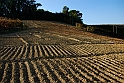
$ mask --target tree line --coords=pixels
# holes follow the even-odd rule
[[[2,16],[12,18],[18,18],[24,20],[42,20],[57,21],[66,23],[70,24],[75,25],[75,23],[80,23],[82,24],[83,22],[81,18],[82,18],[82,13],[79,12],[81,11],[75,10],[68,10],[70,9],[66,6],[63,7],[62,12],[58,13],[53,13],[49,11],[45,11],[44,9],[38,9],[39,6],[43,6],[42,5],[41,3],[38,3],[34,0],[0,0],[0,16]]]

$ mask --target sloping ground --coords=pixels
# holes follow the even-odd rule
[[[31,21],[27,20],[23,22],[27,23],[26,24],[30,26],[30,28],[41,28],[43,32],[44,31],[47,32],[51,32],[59,34],[72,35],[80,36],[81,35],[86,37],[89,36],[87,37],[92,37],[98,39],[107,40],[116,41],[117,43],[117,41],[121,43],[123,43],[124,41],[123,39],[114,38],[106,36],[103,36],[91,33],[82,31],[80,28],[75,28],[77,27],[66,24],[59,23],[55,22],[47,21]]]
[[[29,27],[27,30],[15,33],[0,35],[0,83],[54,83],[84,83],[88,82],[92,83],[94,82],[99,83],[103,82],[122,83],[124,82],[124,43],[123,45],[124,40],[120,39],[103,36],[81,31],[81,29],[76,28],[73,26],[53,22],[37,21],[24,21]]]

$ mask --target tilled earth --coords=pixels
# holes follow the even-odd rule
[[[124,81],[124,43],[123,45],[124,40],[105,36],[102,36],[86,32],[81,31],[81,29],[75,27],[70,25],[59,23],[52,22],[38,21],[31,21],[27,20],[29,21],[24,21],[25,24],[29,26],[26,30],[14,33],[0,35],[0,83],[54,83],[84,83],[88,82],[92,83],[96,82],[100,83],[102,82],[123,83]]]

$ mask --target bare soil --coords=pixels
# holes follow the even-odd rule
[[[95,83],[104,83],[108,82],[117,83],[123,83],[124,81],[124,40],[122,39],[115,38],[104,36],[82,31],[80,28],[66,24],[54,22],[44,21],[38,21],[24,20],[23,22],[29,27],[25,30],[19,32],[7,34],[4,34],[0,35],[0,83],[30,83],[28,82],[35,83],[88,83],[86,82]]]

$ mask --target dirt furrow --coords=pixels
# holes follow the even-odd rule
[[[5,60],[3,59],[8,56],[13,50],[15,48],[9,48],[6,53],[3,54],[3,56],[1,56],[1,60]]]
[[[73,75],[69,75],[73,80],[74,78],[74,82],[77,83],[81,83],[83,79],[79,74],[79,71],[73,67],[76,65],[70,64],[71,63],[67,61],[69,60],[64,59],[66,60],[62,60],[63,64],[64,65],[68,67],[66,67],[68,71],[69,72]],[[92,78],[89,79],[92,80]],[[91,80],[90,82],[92,82]]]
[[[45,57],[49,57],[49,55],[47,49],[43,46],[41,46],[43,50],[44,54]]]
[[[28,80],[29,78],[30,83],[34,83],[34,81],[31,71],[29,64],[31,63],[27,62],[24,62],[24,63],[26,66],[27,71],[28,75]]]
[[[3,72],[3,76],[1,76],[1,83],[4,82],[6,82],[7,81],[6,76],[7,76],[6,72],[8,71],[7,68],[8,68],[8,64],[5,64],[5,67]]]
[[[124,81],[124,80],[120,80],[123,79],[124,79],[124,72],[123,74],[124,71],[121,71],[118,69],[115,70],[115,69],[105,63],[102,63],[100,60],[99,62],[100,66],[104,66],[108,69],[105,70],[113,75],[113,78],[114,76],[117,80],[122,81]],[[116,71],[117,70],[119,71]]]
[[[92,55],[96,54],[93,52],[93,45],[89,45],[87,44],[82,46],[84,51],[89,54],[94,54]]]
[[[82,69],[82,67],[80,67],[78,69],[77,64],[73,64],[73,62],[70,62],[70,60],[69,59],[66,60],[66,62],[68,62],[72,69],[73,69],[73,71],[75,71],[75,72],[78,75],[78,77],[80,77],[80,79],[85,79],[85,81],[87,81],[87,82],[93,82],[93,78],[91,74],[89,74],[88,70],[85,70],[85,68]],[[84,70],[82,71],[82,70]],[[81,70],[82,69],[82,70]]]
[[[0,51],[0,55],[1,55],[5,54],[9,49],[10,51],[10,47],[1,47]]]
[[[43,57],[43,53],[40,45],[38,45],[38,50],[39,56],[37,57]]]
[[[68,52],[72,54],[70,55],[80,55],[78,53],[71,49],[70,48],[71,45],[66,45],[68,46],[62,46],[63,49],[68,51]]]
[[[49,45],[48,47],[51,51],[53,53],[54,57],[59,56],[55,49],[53,47]]]
[[[63,49],[59,47],[61,46],[56,46],[56,48],[60,50],[61,54],[62,52],[64,56],[72,55],[66,50],[66,51]]]
[[[0,63],[0,83],[2,80],[3,75],[4,77],[4,71],[6,68],[5,69],[5,64],[4,63]]]
[[[110,72],[106,71],[105,67],[106,68],[105,66],[97,65],[90,61],[91,60],[86,59],[85,61],[87,64],[88,65],[92,66],[92,67],[97,69],[103,73],[105,77],[106,77],[112,82],[119,82],[116,78],[112,78],[115,77],[114,74],[113,74]],[[97,60],[97,62],[98,62],[98,61]]]
[[[5,47],[0,47],[0,53],[4,51],[5,49],[6,51]]]
[[[55,79],[53,79],[53,75],[50,73],[52,73],[47,67],[45,63],[44,65],[44,62],[39,61],[39,65],[41,65],[41,68],[43,72],[43,76],[46,83],[56,83]]]
[[[15,81],[13,82],[18,83],[20,83],[20,68],[19,63],[15,63],[15,70],[13,71],[15,71],[14,75]]]
[[[123,47],[119,45],[117,45],[111,44],[113,45],[109,44],[108,45],[104,45],[104,46],[106,50],[104,51],[109,52],[116,52],[114,53],[124,52],[123,49]]]
[[[37,62],[31,61],[32,66],[33,65],[35,73],[36,73],[36,75],[38,78],[39,83],[42,83],[43,82],[43,78],[40,71],[39,70],[37,66],[40,66],[35,63]],[[35,80],[35,82],[36,82],[36,81]]]
[[[85,49],[83,48],[85,47],[79,47],[81,46],[77,47],[77,51],[79,51],[84,54],[80,54],[82,55],[87,54],[85,55],[90,55],[92,54]],[[75,46],[74,50],[76,48]]]
[[[114,47],[113,51],[110,47],[112,46],[104,46],[104,53],[112,53],[117,51],[114,51],[114,49],[116,49],[114,46],[113,49]]]
[[[79,66],[79,70],[81,66],[83,72],[85,70],[88,74],[88,75],[93,77],[93,81],[95,82],[96,81],[101,82],[105,82],[109,81],[109,80],[99,75],[99,72],[101,71],[96,70],[93,68],[91,67],[93,66],[89,66],[84,63],[86,62],[83,63],[79,61],[78,64]],[[84,69],[84,70],[83,71],[83,69]]]
[[[63,54],[55,47],[57,46],[52,46],[53,50],[54,49],[58,56],[63,56]]]
[[[42,82],[43,83],[50,83],[50,80],[47,78],[46,69],[44,71],[44,66],[40,60],[37,60],[36,63],[36,65],[38,69],[39,73],[41,76],[40,82],[41,80]],[[52,79],[51,81],[53,82]],[[39,76],[39,78],[40,78],[40,77]],[[54,82],[55,82],[55,81],[54,80]]]
[[[24,53],[25,55],[26,46],[22,46],[21,50],[16,59],[18,59],[18,60],[23,58]]]
[[[89,52],[94,55],[99,54],[103,54],[108,53],[110,52],[106,52],[106,50],[105,45],[104,47],[101,43],[100,45],[97,44],[93,45],[95,44],[88,45],[88,44],[84,46],[83,45],[84,50]]]
[[[11,78],[10,83],[14,83],[15,77],[14,79],[15,75],[14,77],[15,71],[15,63],[12,63],[12,80]]]
[[[108,78],[106,74],[105,76],[105,74],[101,72],[101,70],[98,65],[97,67],[95,66],[96,67],[92,66],[93,65],[86,62],[83,60],[84,63],[82,63],[82,59],[81,59],[77,62],[81,65],[82,65],[84,66],[79,66],[83,69],[85,69],[85,70],[88,74],[89,76],[89,72],[93,77],[95,73],[98,77],[95,78],[102,78],[103,80],[100,79],[100,81],[106,80],[105,81],[107,82],[112,82],[110,81],[111,79],[112,78]],[[103,75],[101,75],[102,73]],[[82,68],[82,67],[83,67],[84,68]]]
[[[22,47],[17,47],[19,48],[15,48],[17,49],[15,53],[13,53],[15,54],[10,56],[13,56],[9,59],[11,60],[15,60],[16,58],[16,56],[17,58],[20,53],[22,49]]]
[[[77,70],[80,71],[81,74],[84,75],[84,72],[87,73],[88,76],[84,77],[87,78],[88,78],[89,75],[90,79],[92,75],[92,77],[93,81],[92,79],[93,82],[97,81],[101,82],[105,82],[107,81],[100,76],[99,77],[97,73],[99,73],[90,66],[86,66],[84,61],[83,63],[81,62],[80,64],[79,60],[73,59],[69,59],[70,62],[74,64]],[[82,66],[82,64],[83,64],[83,65]]]
[[[23,66],[22,63],[18,63],[20,68],[19,70],[20,74],[20,78],[18,79],[20,79],[20,83],[24,83],[24,78],[25,78],[23,70]]]
[[[111,70],[115,70],[115,69],[119,71],[117,72],[124,72],[124,70],[120,68],[118,68],[118,67],[113,65],[108,62],[107,62],[104,60],[98,59],[99,62],[97,62],[111,69]],[[94,60],[94,59],[93,58],[93,60]],[[96,59],[95,58],[95,60],[96,60]]]
[[[98,54],[102,54],[102,50],[104,50],[100,48],[102,47],[100,46],[96,44],[97,45],[92,45],[89,47],[88,46],[87,44],[87,49],[86,50],[89,48],[89,51],[92,52],[92,54],[95,54],[93,55]],[[90,51],[90,50],[91,50],[92,51]]]
[[[25,63],[26,62],[22,63],[19,64],[21,69],[20,72],[20,80],[23,81],[25,82],[23,83],[30,83],[30,78],[28,74],[28,72],[29,72]]]
[[[103,60],[119,68],[123,69],[124,68],[124,64],[121,63],[124,63],[120,60],[115,59],[111,59],[101,58],[101,60]]]
[[[3,77],[1,82],[5,83],[9,83],[11,81],[12,77],[12,65],[13,64],[9,63],[10,64],[6,63],[5,66]]]
[[[9,60],[13,57],[16,57],[14,55],[17,51],[18,49],[16,47],[10,52],[12,53],[8,54],[8,56],[3,59],[8,60]]]
[[[6,48],[8,47],[4,47],[1,51],[0,49],[1,53],[0,51],[0,57],[1,55],[0,59],[2,59],[1,56],[2,58],[5,54],[6,53],[11,49],[10,47]]]
[[[61,56],[64,56],[62,55],[67,56],[67,53],[62,50],[62,49],[57,46],[54,47],[58,50],[58,51]]]
[[[101,53],[99,48],[97,46],[97,48],[93,46],[92,45],[89,49],[92,54],[94,55],[100,53]],[[88,48],[88,47],[87,46],[87,48]],[[86,48],[86,50],[87,50],[87,49]]]
[[[116,46],[110,45],[106,45],[106,46],[102,44],[86,44],[82,45],[73,45],[69,46],[70,48],[71,49],[76,52],[80,55],[82,55],[86,53],[86,54],[91,55],[100,55],[101,53],[101,55],[105,54],[109,54],[118,53],[124,52],[122,47],[118,47],[118,45]],[[112,47],[111,48],[111,46],[112,46]]]
[[[115,45],[117,44],[114,45],[113,43],[113,47],[111,44],[111,49],[115,48],[114,49],[114,51],[120,52],[124,52],[124,45],[122,44]]]
[[[28,54],[30,51],[29,50],[29,46],[24,46],[22,54],[20,56],[21,59],[26,59],[27,56],[28,58]]]
[[[59,48],[63,50],[63,52],[64,52],[68,55],[73,55],[73,52],[69,52],[71,51],[65,49],[65,48],[60,47],[62,46],[58,46]],[[63,45],[63,47],[64,47],[64,46]]]
[[[81,59],[77,62],[82,65],[84,65],[82,66],[89,70],[88,73],[90,73],[94,76],[95,73],[97,76],[97,78],[102,78],[98,80],[102,81],[100,80],[102,79],[106,82],[111,82],[111,80],[113,81],[115,80],[111,79],[111,77],[109,79],[108,75],[104,74],[103,70],[104,71],[107,71],[103,69],[102,71],[102,67],[100,67],[97,65],[92,65],[95,63],[87,62],[84,58],[84,60]],[[84,63],[85,64],[82,63],[83,61]],[[101,75],[102,74],[104,75]]]
[[[31,58],[35,58],[35,55],[34,55],[37,50],[36,50],[33,48],[37,45],[34,46],[34,44],[31,48]]]
[[[25,58],[32,58],[33,56],[33,46],[29,46],[29,51],[30,51],[27,57]]]
[[[56,60],[51,60],[54,66],[58,65],[57,66],[56,70],[58,70],[58,71],[61,76],[61,78],[62,76],[64,80],[65,78],[65,81],[69,83],[73,83],[74,82],[74,78],[73,80],[69,75],[68,70],[67,72],[67,67],[63,65],[61,59],[54,59]]]
[[[94,54],[91,50],[87,45],[84,46],[79,47],[78,51],[79,50],[83,51],[83,52],[88,54],[89,55],[93,54],[94,56]],[[88,48],[88,49],[87,50],[87,48]]]
[[[72,45],[70,45],[69,44],[68,49],[70,49],[75,52],[79,55],[87,56],[88,54],[87,53],[82,51],[81,48],[79,51],[79,46],[77,45],[78,46],[74,45],[72,47]],[[74,46],[75,48],[74,50],[73,47]]]
[[[34,61],[30,61],[29,63],[28,61],[31,72],[32,78],[33,76],[34,83],[39,83],[40,82],[40,78],[38,76],[36,71],[35,70],[34,65],[37,65],[32,63]]]
[[[63,54],[59,48],[56,48],[59,46],[52,46],[52,47],[56,52],[58,55],[59,56],[63,56]]]
[[[38,46],[34,46],[34,57],[32,58],[36,58],[39,57],[39,52],[38,54],[39,51]]]
[[[9,82],[14,83],[20,83],[20,71],[19,73],[20,69],[19,64],[17,63],[12,63],[12,74],[11,81]]]
[[[79,55],[75,58],[71,57],[71,55],[75,55],[73,53],[74,49],[72,52],[68,50],[71,46],[64,47],[60,46],[48,45],[43,46],[43,45],[39,46],[35,45],[37,46],[32,46],[14,47],[7,48],[8,52],[3,57],[2,55],[2,59],[14,61],[13,60],[23,59],[22,58],[26,60],[30,59],[32,59],[27,62],[27,61],[23,63],[18,62],[14,62],[10,63],[6,62],[7,63],[2,62],[0,65],[0,70],[2,73],[0,72],[1,76],[0,78],[0,82],[12,82],[10,83],[17,82],[39,82],[43,81],[44,82],[62,82],[64,83],[68,81],[69,82],[112,82],[123,82],[124,76],[123,64],[123,60],[115,59],[111,57],[107,57],[107,58],[103,56],[101,57],[94,57],[82,58],[78,57]],[[96,46],[93,50],[93,46],[91,45],[92,46],[81,47],[86,50],[89,48],[88,52],[89,50],[93,51],[95,53],[100,50],[96,49],[95,51],[95,48],[99,48]],[[38,59],[39,58],[43,57],[43,55],[47,58],[52,57],[52,59],[46,59],[48,60],[42,59]],[[69,57],[69,58],[55,59],[57,56]],[[81,46],[74,46],[76,47],[75,49],[80,51]],[[38,62],[33,62],[32,60],[33,58],[37,58],[38,60]],[[60,65],[62,66],[58,65],[57,61],[59,61],[63,64]],[[110,47],[106,47],[105,45],[104,49],[108,49]],[[114,51],[113,49],[106,52],[110,52]],[[40,68],[42,67],[37,67],[41,65],[43,66],[41,70]],[[23,51],[26,49],[27,49],[27,51]],[[44,60],[42,61],[40,63],[40,60]],[[5,49],[4,52],[7,52]],[[87,48],[87,49],[84,48],[88,47]],[[64,68],[62,67],[63,65],[64,67]],[[64,75],[66,76],[61,76]],[[121,66],[122,64],[122,68]],[[44,70],[43,68],[44,66]]]
[[[49,46],[44,46],[49,56],[50,57],[54,57],[55,56],[52,51],[47,47]]]
[[[27,46],[25,52],[24,56],[23,54],[23,59],[29,58],[30,48],[30,46]]]
[[[53,68],[53,66],[50,61],[51,60],[45,61],[43,62],[47,63],[50,68],[50,70],[51,68],[53,72],[57,78],[55,78],[59,80],[56,80],[56,82],[61,83],[65,83],[65,81],[61,76],[60,74],[59,76],[59,72],[58,74],[57,70],[55,66]]]
[[[49,63],[49,60],[45,61],[47,60],[43,60],[43,65],[44,63],[45,67],[48,71],[51,76],[52,80],[53,80],[57,83],[61,83],[61,81],[56,74],[54,69],[53,69]],[[48,78],[50,78],[49,75]]]

